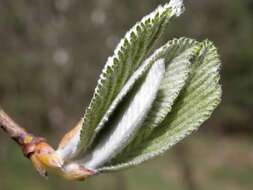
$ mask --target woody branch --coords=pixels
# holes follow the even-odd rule
[[[2,130],[6,133],[14,140],[19,144],[21,145],[25,142],[21,142],[23,141],[22,138],[23,137],[27,135],[27,132],[22,128],[9,116],[1,109],[0,110],[0,126]]]
[[[17,143],[21,146],[22,149],[25,156],[28,157],[30,153],[33,153],[34,149],[34,145],[35,145],[40,142],[44,142],[46,140],[44,139],[39,137],[35,137],[35,136],[29,133],[24,129],[17,124],[8,114],[1,109],[0,110],[0,128],[3,129],[4,132]]]

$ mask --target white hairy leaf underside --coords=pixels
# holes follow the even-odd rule
[[[145,117],[150,109],[155,98],[158,90],[165,71],[165,67],[164,60],[161,59],[154,63],[147,75],[144,81],[141,85],[140,88],[133,97],[125,111],[121,115],[121,116],[113,127],[113,129],[108,136],[104,137],[101,141],[86,157],[84,163],[84,167],[91,169],[96,169],[100,166],[102,166],[105,162],[109,161],[116,155],[129,143],[136,133],[143,122]]]

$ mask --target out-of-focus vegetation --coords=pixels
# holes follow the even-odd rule
[[[138,167],[117,173],[98,176],[83,183],[70,183],[51,176],[48,182],[40,178],[22,155],[17,146],[0,132],[0,190],[29,190],[70,189],[74,190],[85,189],[100,190],[104,189],[131,190],[138,189],[209,190],[217,189],[242,190],[251,190],[253,186],[253,143],[252,139],[253,93],[253,2],[249,0],[193,0],[186,2],[187,12],[170,25],[164,36],[164,40],[182,36],[192,37],[201,40],[207,37],[214,42],[219,49],[223,63],[222,78],[224,95],[222,104],[197,135],[193,135],[182,143],[161,157]],[[112,52],[121,37],[133,24],[165,0],[95,0],[91,1],[71,0],[35,0],[31,1],[21,0],[1,0],[0,5],[0,105],[18,121],[24,126],[37,134],[46,136],[52,142],[56,144],[64,132],[75,124],[81,116],[91,97],[98,77],[107,58]]]

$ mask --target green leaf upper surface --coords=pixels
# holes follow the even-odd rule
[[[81,131],[81,136],[79,144],[79,149],[87,149],[92,142],[99,130],[95,130],[98,126],[102,127],[109,115],[105,115],[112,103],[126,83],[130,77],[143,62],[154,44],[167,25],[169,21],[173,16],[178,14],[168,3],[167,5],[158,7],[155,11],[143,18],[141,22],[137,23],[125,36],[117,47],[113,56],[109,58],[101,75],[93,97],[90,104],[85,113],[83,121],[83,127]]]
[[[183,90],[181,90],[175,103],[173,104],[172,109],[161,123],[150,131],[143,128],[133,142],[128,145],[120,154],[109,162],[103,167],[98,170],[102,171],[108,171],[115,170],[139,164],[164,152],[181,140],[199,128],[202,123],[209,118],[214,109],[216,108],[220,101],[221,97],[221,87],[219,83],[219,78],[220,62],[216,48],[211,42],[207,41],[200,44],[200,48],[190,66],[190,75],[188,78]],[[158,117],[154,116],[149,117],[151,118],[147,118],[148,123],[152,123]],[[154,104],[154,110],[159,108],[155,108],[158,104]],[[174,81],[168,81],[168,85]]]

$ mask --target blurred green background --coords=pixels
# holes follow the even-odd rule
[[[187,10],[184,15],[174,21],[165,33],[163,42],[174,37],[186,36],[200,40],[207,38],[215,42],[219,49],[223,65],[222,71],[223,101],[210,120],[195,134],[189,137],[162,156],[138,167],[115,173],[98,176],[81,183],[68,182],[52,176],[46,181],[36,174],[30,163],[22,155],[18,147],[2,133],[0,133],[0,190],[98,190],[205,190],[253,190],[253,131],[252,127],[253,117],[253,0],[192,0],[185,2]],[[60,138],[81,116],[91,97],[98,77],[108,56],[112,54],[114,48],[124,34],[133,24],[166,0],[94,0],[90,1],[76,0],[0,0],[0,105],[22,125],[36,134],[46,136],[55,146]]]

